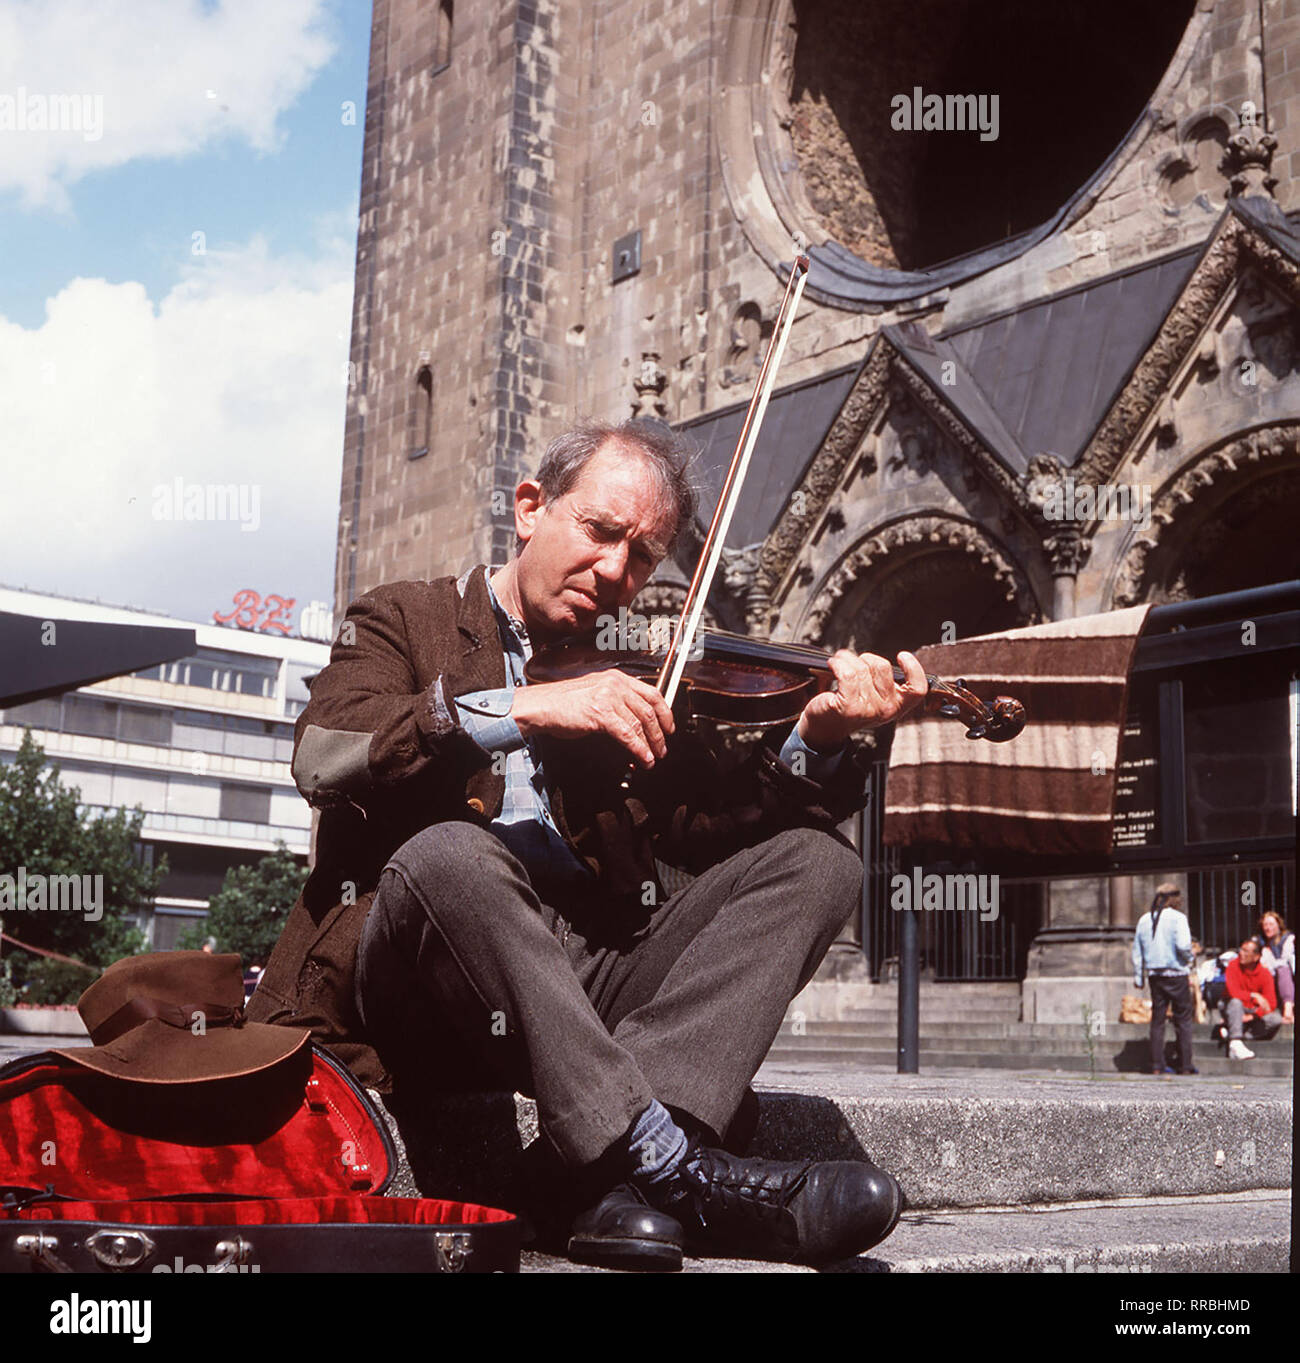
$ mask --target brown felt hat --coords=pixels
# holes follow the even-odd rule
[[[77,1007],[94,1045],[53,1052],[86,1067],[114,1077],[154,1083],[180,1083],[240,1076],[266,1069],[310,1044],[310,1033],[303,1029],[246,1022],[243,1013],[244,992],[241,960],[238,954],[217,955],[196,950],[139,954],[116,961],[81,995]]]

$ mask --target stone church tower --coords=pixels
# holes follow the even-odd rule
[[[1291,143],[1300,108],[1300,17],[1289,0],[1163,0],[1054,7],[924,0],[484,0],[375,0],[335,607],[385,579],[445,573],[510,551],[510,491],[573,416],[653,415],[692,430],[704,447],[703,482],[723,459],[732,408],[747,397],[796,239],[809,242],[814,266],[749,495],[737,519],[723,616],[783,633],[917,645],[953,616],[962,635],[1067,613],[1270,581],[1291,573],[1256,521],[1297,490],[1287,417],[1297,347],[1288,210],[1300,204]],[[1152,525],[1059,530],[1040,515],[1046,488],[1070,474],[1076,483],[1142,483],[1155,497]],[[960,562],[969,587],[954,607],[948,568]]]
[[[506,558],[513,544],[511,490],[573,417],[657,416],[696,437],[708,511],[777,308],[796,241],[809,249],[812,271],[710,609],[730,628],[881,653],[1073,615],[1246,588],[1300,576],[1295,519],[1300,500],[1300,108],[1300,5],[1294,0],[1114,0],[1051,6],[1015,0],[374,0],[335,606],[388,579],[427,578]],[[681,567],[666,563],[645,601],[670,606],[680,596]]]

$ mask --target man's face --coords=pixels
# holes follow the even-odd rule
[[[553,637],[595,630],[599,617],[629,605],[667,551],[675,511],[665,499],[650,464],[640,454],[608,442],[587,462],[572,490],[549,504],[526,491],[526,483],[516,495],[516,529],[525,544],[518,561],[517,583],[530,631]]]
[[[1256,965],[1260,959],[1260,952],[1257,944],[1252,941],[1243,942],[1239,950],[1239,958],[1243,967],[1249,969]]]

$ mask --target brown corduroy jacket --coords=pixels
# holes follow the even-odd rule
[[[505,779],[493,769],[492,757],[459,725],[454,696],[506,686],[505,658],[482,566],[471,573],[462,599],[454,578],[389,584],[362,595],[349,607],[327,666],[310,685],[310,701],[296,722],[292,771],[300,793],[320,810],[316,862],[246,1011],[249,1019],[308,1028],[367,1084],[387,1091],[390,1077],[363,1033],[354,1005],[354,965],[361,930],[385,862],[399,846],[430,824],[458,820],[487,827],[502,808]],[[866,803],[866,764],[851,752],[825,785],[794,774],[766,744],[728,772],[698,738],[679,727],[666,758],[639,779],[631,796],[617,790],[627,759],[619,745],[591,740],[548,742],[542,759],[557,829],[600,879],[612,911],[635,915],[661,896],[654,858],[695,873],[788,827],[807,826],[830,830]]]

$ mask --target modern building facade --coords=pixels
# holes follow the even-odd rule
[[[328,662],[329,645],[308,639],[280,637],[232,628],[179,621],[153,613],[0,587],[0,610],[39,619],[84,620],[121,625],[183,625],[194,630],[197,646],[192,656],[72,690],[63,695],[0,710],[0,761],[12,761],[28,726],[51,762],[59,762],[63,784],[80,788],[82,803],[93,810],[143,807],[142,854],[151,865],[165,854],[169,866],[153,908],[139,919],[154,949],[172,949],[181,931],[205,916],[209,897],[220,888],[229,867],[254,863],[282,841],[305,864],[310,848],[311,810],[298,794],[290,774],[294,720],[309,699],[305,682]]]

